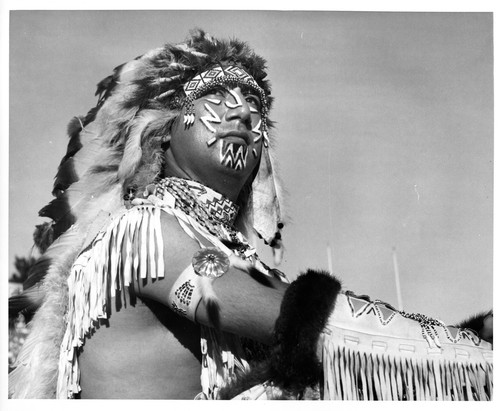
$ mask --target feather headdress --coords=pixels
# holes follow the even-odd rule
[[[44,234],[55,240],[33,268],[25,286],[25,293],[10,300],[10,310],[12,314],[28,309],[38,309],[32,322],[30,336],[18,359],[18,364],[25,365],[31,363],[31,367],[19,367],[11,373],[9,391],[13,397],[51,398],[57,372],[57,361],[44,361],[35,368],[34,359],[57,355],[63,327],[67,300],[66,278],[73,261],[110,219],[125,209],[133,196],[141,196],[147,186],[162,175],[164,150],[168,148],[171,127],[181,111],[185,94],[182,85],[198,74],[215,65],[236,65],[249,73],[265,93],[269,107],[272,103],[270,86],[266,77],[265,60],[253,52],[247,44],[236,39],[225,41],[215,39],[201,30],[194,30],[183,44],[166,44],[116,68],[112,74],[100,82],[97,89],[98,103],[86,116],[76,117],[69,123],[68,132],[70,139],[66,154],[61,161],[55,180],[53,192],[55,199],[40,211],[40,215],[53,219],[51,230],[45,230]],[[255,177],[242,191],[238,202],[242,210],[238,219],[238,226],[250,239],[256,234],[277,251],[282,247],[279,231],[283,224],[280,206],[281,193],[274,169],[274,160],[268,149],[265,149]],[[28,387],[38,379],[48,384],[37,392],[23,392],[22,386]]]

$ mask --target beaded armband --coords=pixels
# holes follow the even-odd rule
[[[189,265],[181,274],[177,279],[172,288],[169,295],[169,299],[168,299],[170,308],[176,313],[193,321],[195,321],[195,315],[197,307],[202,298],[202,288],[200,282],[200,277],[196,274],[192,265]]]
[[[176,281],[169,294],[169,300],[171,309],[178,314],[186,317],[194,322],[197,307],[201,300],[217,302],[217,298],[211,286],[212,281],[222,276],[228,271],[230,264],[229,258],[221,251],[215,248],[203,248],[195,253],[192,260],[192,264],[187,267],[181,274]]]

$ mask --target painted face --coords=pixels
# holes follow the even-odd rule
[[[203,181],[203,177],[220,174],[238,176],[245,182],[259,163],[262,146],[267,144],[267,136],[263,131],[262,114],[263,110],[261,97],[256,89],[238,81],[230,82],[215,82],[207,84],[200,96],[191,102],[189,109],[184,108],[184,117],[180,117],[173,126],[170,146],[178,164],[189,175]]]

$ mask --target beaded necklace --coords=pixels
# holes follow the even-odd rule
[[[155,194],[158,198],[163,199],[165,191],[175,198],[175,208],[179,209],[187,215],[195,219],[196,222],[210,233],[218,238],[239,255],[244,258],[252,248],[245,239],[241,233],[234,228],[234,222],[238,213],[238,207],[223,195],[197,182],[174,177],[168,177],[160,180],[156,183]]]

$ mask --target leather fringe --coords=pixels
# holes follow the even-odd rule
[[[482,401],[491,400],[493,385],[493,365],[489,363],[460,362],[440,359],[407,357],[383,354],[366,353],[362,351],[343,346],[337,346],[329,339],[323,342],[324,400],[387,400],[391,401],[400,400],[410,401],[419,400],[478,400]]]
[[[94,331],[99,319],[107,319],[111,311],[110,304],[111,298],[116,296],[125,305],[129,299],[125,287],[130,285],[134,280],[140,278],[145,279],[148,275],[153,279],[164,276],[163,248],[160,218],[161,210],[156,207],[134,207],[119,218],[106,230],[99,233],[88,251],[79,256],[72,268],[68,281],[70,291],[67,315],[68,322],[61,348],[57,394],[57,398],[71,398],[80,391],[79,380],[79,371],[77,355],[78,349],[85,343],[85,337]]]

